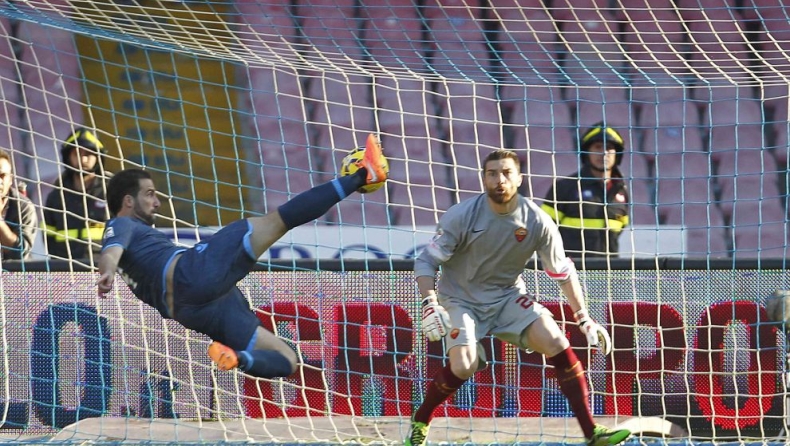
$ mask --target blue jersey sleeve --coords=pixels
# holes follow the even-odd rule
[[[112,246],[119,246],[126,250],[129,246],[134,237],[137,225],[129,218],[125,217],[120,217],[109,220],[106,225],[103,236],[102,251]]]

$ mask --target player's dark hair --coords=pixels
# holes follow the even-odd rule
[[[124,197],[128,195],[135,196],[140,192],[140,180],[152,178],[149,172],[141,169],[126,169],[115,174],[110,180],[107,187],[107,202],[111,217],[115,217],[122,207]]]
[[[485,167],[489,161],[496,161],[506,159],[512,159],[514,162],[518,171],[520,171],[520,161],[516,153],[511,150],[503,149],[499,149],[491,152],[485,159],[483,163],[483,169],[485,172]]]
[[[12,168],[12,170],[14,165],[10,154],[7,150],[0,148],[0,159],[5,159],[11,164]]]

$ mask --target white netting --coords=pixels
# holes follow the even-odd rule
[[[695,438],[770,437],[783,425],[783,338],[774,329],[754,325],[766,316],[755,303],[775,288],[787,288],[785,273],[788,133],[790,18],[783,0],[483,0],[105,1],[27,0],[0,4],[0,147],[11,150],[17,177],[39,208],[63,169],[59,145],[75,127],[92,128],[104,144],[106,171],[140,164],[154,173],[157,186],[167,198],[158,226],[186,245],[203,233],[196,228],[223,226],[242,216],[272,211],[294,195],[333,177],[346,151],[363,144],[368,132],[380,134],[393,174],[383,192],[349,198],[316,223],[293,232],[267,254],[270,259],[409,259],[430,238],[433,225],[448,207],[481,191],[480,160],[492,149],[509,146],[519,153],[526,176],[522,193],[541,202],[555,178],[572,176],[579,168],[578,136],[602,120],[622,133],[626,147],[621,167],[631,193],[630,225],[621,237],[621,259],[583,275],[594,313],[622,336],[612,360],[595,357],[588,363],[597,416],[660,416],[681,425]],[[238,375],[212,373],[204,354],[206,339],[164,322],[125,293],[115,301],[95,301],[91,274],[72,271],[95,260],[51,257],[42,231],[31,259],[68,272],[7,274],[3,281],[4,427],[12,438],[57,434],[62,442],[112,438],[118,425],[139,427],[146,417],[166,418],[144,433],[121,436],[135,441],[338,440],[397,441],[436,366],[438,346],[425,347],[408,271],[349,278],[338,272],[255,273],[244,284],[254,306],[266,309],[283,336],[298,339],[309,362],[295,379],[257,385]],[[437,441],[572,441],[577,429],[541,360],[502,348],[501,363],[462,391],[445,413],[459,422],[435,429]],[[667,257],[703,260],[693,271],[666,265]],[[187,425],[166,419],[175,412],[187,420],[213,420],[208,424]],[[737,261],[756,258],[764,269],[741,270]],[[552,283],[539,287],[549,303],[559,294]],[[520,428],[513,416],[533,419],[538,427]],[[389,343],[406,332],[408,348]],[[556,415],[565,423],[554,430],[546,419]],[[289,306],[304,299],[306,316]],[[60,430],[80,418],[93,423]],[[349,305],[356,320],[342,320]]]

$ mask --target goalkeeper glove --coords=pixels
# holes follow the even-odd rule
[[[443,307],[438,302],[434,295],[430,295],[423,299],[422,318],[422,328],[425,335],[429,341],[437,341],[443,338],[451,327],[449,315]]]
[[[581,331],[584,333],[587,339],[588,345],[599,348],[603,353],[608,355],[612,349],[612,345],[610,337],[606,330],[599,324],[590,318],[590,317],[586,310],[580,310],[574,315]]]

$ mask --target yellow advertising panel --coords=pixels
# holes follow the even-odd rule
[[[110,172],[130,166],[129,162],[147,167],[153,174],[159,190],[173,198],[175,217],[188,223],[202,225],[222,225],[240,217],[241,195],[239,185],[244,184],[239,156],[233,117],[237,93],[234,86],[228,84],[234,80],[234,65],[220,60],[163,49],[80,36],[77,41],[84,75],[87,111],[100,130],[118,135],[118,144],[108,144],[108,168]],[[217,27],[211,33],[220,36],[227,33],[219,13],[222,5],[208,5],[168,3],[168,18],[157,17],[157,28],[181,30],[172,34],[183,39],[187,32],[207,33],[205,26]],[[158,2],[140,1],[136,11],[127,7],[114,13],[121,19],[130,17],[145,18],[145,8],[162,8]],[[211,14],[214,19],[201,22],[203,27],[195,28],[195,19],[202,14]],[[166,215],[171,211],[164,205],[161,213]],[[112,15],[113,11],[104,10],[105,14]],[[208,36],[196,36],[197,41]]]

